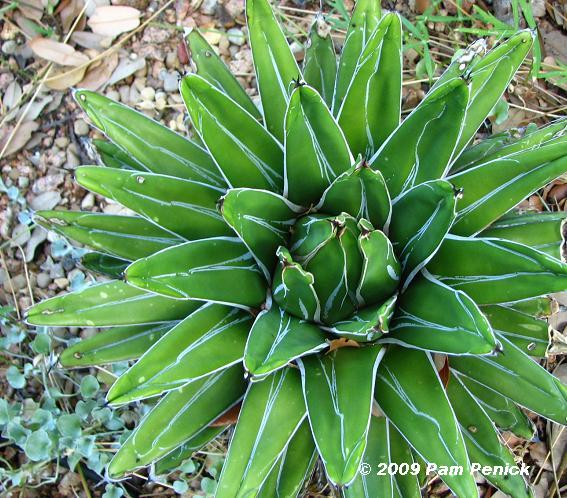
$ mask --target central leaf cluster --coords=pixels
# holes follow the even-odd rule
[[[347,318],[359,309],[383,302],[395,292],[400,281],[401,266],[385,233],[377,229],[365,218],[358,220],[345,212],[335,216],[320,214],[309,214],[299,218],[293,228],[288,248],[280,246],[277,252],[280,261],[274,277],[273,298],[287,312],[300,318],[330,325]]]

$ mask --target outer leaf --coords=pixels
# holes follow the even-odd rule
[[[468,99],[468,87],[463,80],[455,79],[430,92],[428,95],[402,123],[370,160],[372,167],[381,171],[385,179],[392,197],[398,196],[401,192],[426,181],[441,178],[445,175],[450,160],[453,155],[459,137]]]
[[[486,479],[502,491],[515,498],[527,498],[532,496],[525,481],[522,476],[513,474],[502,476],[494,472],[484,473],[482,468],[489,467],[494,468],[498,466],[507,467],[515,467],[516,463],[513,456],[508,447],[503,444],[499,437],[491,420],[457,377],[452,377],[448,385],[447,392],[450,401],[456,413],[471,461],[481,466],[480,473],[485,475]]]
[[[206,80],[194,74],[189,74],[182,81],[180,90],[196,129],[222,173],[230,187],[245,187],[281,191],[283,186],[283,151],[277,141],[258,123],[254,117]]]
[[[261,119],[261,113],[243,88],[223,61],[198,30],[192,29],[186,38],[192,61],[195,63],[197,69],[196,73],[201,76],[221,90],[253,116],[257,119]]]
[[[60,357],[61,364],[66,367],[98,365],[139,358],[154,344],[179,322],[166,322],[161,324],[118,327],[104,330],[91,337],[83,340],[64,350]]]
[[[389,439],[391,460],[396,463],[400,464],[405,463],[409,464],[411,470],[411,465],[417,460],[412,452],[410,447],[407,442],[396,428],[389,422]],[[420,485],[417,477],[410,472],[404,475],[400,471],[394,476],[401,498],[420,498],[421,494]]]
[[[97,167],[81,167],[76,170],[76,178],[79,184],[88,189],[109,198],[138,213],[158,225],[187,239],[193,239],[232,234],[230,230],[216,209],[216,203],[224,191],[197,182],[156,174]]]
[[[485,228],[535,191],[559,176],[567,169],[567,136],[553,143],[533,150],[525,151],[493,160],[449,177],[448,181],[464,191],[457,204],[458,214],[452,231],[459,235],[469,235],[474,234]]]
[[[325,330],[339,336],[361,342],[370,342],[380,338],[385,334],[389,332],[390,321],[395,309],[397,293],[380,305],[369,306],[358,311],[346,320],[334,323],[331,327],[321,327]]]
[[[337,349],[326,355],[307,356],[298,360],[302,375],[302,381],[309,419],[319,453],[324,463],[328,478],[337,485],[347,485],[355,479],[365,450],[373,396],[376,369],[384,351],[381,346],[376,345],[363,348],[346,347]]]
[[[527,354],[532,356],[541,357],[546,356],[547,349],[550,344],[550,337],[549,326],[546,320],[540,319],[505,306],[496,305],[482,307],[482,311],[487,317],[493,329],[504,336],[511,342]]]
[[[387,352],[378,369],[375,393],[376,399],[381,409],[422,458],[439,466],[462,465],[463,473],[459,476],[440,476],[457,496],[478,497],[478,489],[470,471],[469,462],[463,439],[454,414],[434,365],[428,353],[399,347],[391,347]]]
[[[266,279],[270,280],[277,261],[276,250],[281,245],[286,245],[292,228],[296,219],[305,209],[291,203],[285,198],[269,191],[248,189],[232,189],[221,199],[221,213],[228,224],[232,227],[254,256],[258,264],[264,273]]]
[[[488,321],[473,301],[464,292],[456,291],[428,275],[414,281],[406,291],[401,294],[391,326],[390,332],[381,342],[401,344],[405,346],[439,352],[454,354],[486,354],[496,351],[499,347]]]
[[[111,404],[122,404],[149,397],[181,387],[195,380],[242,361],[248,332],[252,324],[251,316],[237,309],[215,304],[207,304],[190,315],[171,330],[147,351],[138,361],[116,380],[108,392],[107,399]]]
[[[264,0],[246,0],[246,12],[253,59],[256,74],[257,84],[261,99],[265,123],[270,133],[283,143],[284,129],[284,118],[290,93],[292,88],[292,81],[300,77],[301,73],[280,26],[268,1]]]
[[[513,402],[507,398],[469,378],[465,377],[459,375],[459,379],[466,387],[469,392],[474,395],[477,401],[495,424],[502,430],[508,430],[521,437],[530,440],[534,434],[534,428],[531,421],[523,411]]]
[[[536,317],[549,317],[558,311],[556,302],[550,297],[544,296],[507,304],[506,306],[529,315]]]
[[[183,318],[199,307],[200,303],[189,301],[181,301],[157,295],[132,287],[121,281],[112,281],[88,287],[79,291],[48,299],[32,307],[27,311],[26,320],[29,324],[48,326],[66,326],[97,327],[141,324],[166,322]]]
[[[389,237],[393,244],[393,248],[400,261],[406,281],[404,287],[410,282],[420,269],[424,267],[438,249],[449,230],[455,217],[456,194],[451,184],[443,180],[436,180],[421,184],[409,190],[400,196],[394,204],[392,210],[392,218],[389,229]]]
[[[561,245],[564,240],[564,230],[563,226],[567,215],[563,212],[547,212],[534,214],[532,213],[508,215],[495,222],[480,234],[483,237],[492,237],[515,241],[542,251],[558,259],[561,259]]]
[[[64,236],[97,250],[122,258],[133,260],[153,253],[170,246],[179,244],[183,240],[142,218],[134,217],[85,212],[63,211],[37,211],[34,216],[34,220],[39,224]]]
[[[321,212],[332,215],[338,215],[345,211],[358,220],[362,218],[368,219],[375,228],[386,230],[390,220],[391,210],[391,204],[389,194],[383,177],[379,171],[371,169],[366,162],[362,161],[339,176],[333,182],[324,192],[316,209]]]
[[[244,368],[255,377],[262,377],[284,366],[299,357],[320,351],[327,347],[326,336],[316,325],[298,319],[276,306],[272,306],[271,310],[264,310],[258,316],[250,332],[244,357]]]
[[[275,301],[288,312],[304,320],[320,321],[321,311],[320,302],[314,287],[314,278],[312,274],[306,271],[296,262],[294,262],[287,248],[280,246],[277,251],[277,255],[280,261],[275,273],[273,287],[273,296]]]
[[[255,264],[253,257],[239,239],[228,237],[219,237],[189,242],[160,252],[135,262],[126,269],[126,280],[135,286],[168,296],[183,299],[197,299],[229,304],[242,307],[259,307],[265,299],[266,289],[261,272]]]
[[[77,102],[97,127],[143,169],[153,172],[202,182],[211,186],[224,187],[225,183],[207,152],[198,145],[175,133],[155,121],[136,111],[99,94],[85,90],[77,90],[74,95]]]
[[[391,242],[380,230],[372,230],[364,220],[358,223],[362,233],[358,240],[359,249],[363,257],[363,266],[357,290],[357,297],[359,304],[370,304],[383,301],[392,296],[396,291],[400,280],[401,266],[395,255]]]
[[[567,388],[557,379],[510,342],[504,336],[498,336],[504,346],[504,354],[494,357],[487,356],[469,357],[451,357],[450,366],[462,374],[507,397],[530,410],[558,423],[563,424],[567,423]]]
[[[430,272],[438,276],[441,281],[456,289],[464,291],[478,304],[495,304],[520,300],[555,292],[563,291],[567,286],[567,265],[539,251],[515,242],[496,239],[464,238],[450,235],[444,241],[439,250],[427,267]]]
[[[489,161],[523,151],[535,148],[539,146],[548,144],[553,140],[561,137],[567,128],[567,119],[560,119],[538,129],[534,124],[534,130],[530,130],[531,124],[529,124],[523,136],[520,135],[520,130],[514,129],[507,130],[483,140],[476,144],[464,150],[452,166],[452,171],[456,172],[474,167]]]
[[[155,462],[152,473],[155,475],[162,475],[174,470],[195,453],[219,436],[222,432],[226,430],[225,426],[216,427],[210,426],[205,428],[169,453]]]
[[[90,271],[104,275],[113,279],[121,279],[125,270],[131,261],[118,258],[97,252],[90,252],[82,255],[80,262],[81,266]]]
[[[310,30],[308,44],[305,54],[305,58],[303,71],[304,79],[308,85],[316,89],[329,108],[332,104],[334,88],[337,70],[337,60],[332,38],[330,33],[331,28],[322,14],[318,13],[315,18]]]
[[[236,429],[230,444],[226,460],[221,474],[216,492],[216,498],[239,498],[254,495],[267,477],[305,417],[305,406],[301,393],[300,375],[294,368],[287,368],[271,375],[262,382],[250,384],[240,414]]]
[[[262,486],[260,493],[256,496],[259,498],[296,498],[299,494],[304,484],[309,478],[312,472],[316,461],[317,453],[308,421],[304,419],[297,431],[292,438],[281,457]]]
[[[146,168],[142,166],[134,160],[125,152],[116,145],[109,141],[98,139],[93,139],[92,143],[100,157],[102,164],[107,167],[125,169],[139,171],[146,171]]]
[[[401,19],[397,13],[388,13],[383,17],[364,48],[359,58],[350,84],[338,113],[337,119],[344,132],[353,155],[361,154],[365,157],[371,157],[400,123],[402,72],[402,30]]]
[[[303,85],[295,89],[291,96],[285,119],[285,178],[284,195],[297,204],[308,206],[317,202],[323,192],[335,178],[350,168],[353,159],[343,133],[318,93],[313,88]]]
[[[381,16],[381,9],[380,2],[376,0],[359,0],[356,4],[350,20],[350,22],[340,58],[337,79],[335,89],[333,110],[335,115],[338,111],[353,77],[357,63],[367,42],[377,26]]]
[[[115,479],[127,472],[151,463],[166,455],[188,439],[198,434],[220,415],[232,407],[242,398],[246,386],[244,381],[242,368],[237,365],[173,391],[166,395],[153,410],[148,413],[134,431],[121,446],[108,466],[108,474]],[[165,419],[168,423],[164,424]]]

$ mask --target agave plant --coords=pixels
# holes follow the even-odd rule
[[[480,469],[491,484],[516,498],[531,496],[523,476],[490,474],[490,466],[513,467],[515,458],[501,440],[499,429],[530,438],[534,430],[522,407],[560,424],[567,424],[567,389],[538,363],[550,347],[546,317],[552,311],[546,295],[567,289],[567,266],[560,259],[562,213],[520,214],[512,210],[520,201],[567,170],[567,121],[558,121],[540,129],[514,130],[473,145],[474,137],[529,52],[534,34],[523,30],[486,53],[481,42],[461,51],[413,112],[401,121],[402,33],[399,15],[381,12],[377,0],[358,0],[338,61],[325,19],[316,17],[301,70],[267,0],[247,0],[246,10],[261,107],[260,111],[198,31],[189,33],[188,42],[196,72],[181,80],[180,89],[196,134],[192,142],[137,112],[90,91],[76,91],[77,102],[109,140],[95,143],[105,166],[83,166],[75,172],[79,184],[132,210],[136,216],[60,211],[38,212],[37,222],[92,249],[82,264],[112,280],[42,302],[28,310],[27,321],[35,325],[101,327],[103,331],[68,348],[60,357],[63,365],[80,367],[124,360],[137,360],[108,390],[108,403],[118,405],[146,399],[159,400],[116,453],[107,470],[112,479],[149,464],[155,474],[164,473],[236,423],[216,493],[217,497],[297,497],[319,461],[330,483],[345,497],[419,497],[425,462],[435,469],[454,494],[463,498],[479,496],[472,469]]]

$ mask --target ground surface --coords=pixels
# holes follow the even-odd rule
[[[93,333],[74,329],[31,330],[20,324],[21,313],[32,303],[64,291],[79,289],[94,279],[75,263],[80,251],[31,223],[34,210],[58,208],[121,213],[121,207],[83,190],[73,183],[73,171],[78,165],[97,163],[90,140],[101,135],[87,125],[69,90],[72,86],[86,87],[137,108],[182,134],[191,133],[177,89],[178,77],[191,69],[183,38],[185,28],[199,27],[254,96],[252,57],[245,41],[244,0],[60,0],[2,0],[0,7],[0,124],[0,298],[2,335],[0,339],[0,428],[0,493],[12,496],[137,496],[160,496],[178,491],[191,496],[207,496],[212,492],[224,449],[220,441],[161,483],[149,482],[145,473],[117,486],[105,486],[102,468],[120,440],[144,412],[143,406],[130,407],[111,415],[104,405],[103,393],[120,368],[64,371],[57,364],[57,356],[67,340]],[[413,23],[413,36],[408,37],[405,61],[404,110],[413,108],[427,89],[429,82],[449,60],[454,51],[479,35],[489,35],[489,43],[513,28],[515,7],[523,2],[447,0],[432,5],[428,0],[383,2],[384,7],[397,10]],[[513,126],[522,127],[531,122],[541,124],[564,114],[567,104],[567,35],[567,2],[533,0],[518,22],[523,27],[537,23],[542,56],[534,74],[526,64],[507,92],[506,103],[483,130],[484,134]],[[527,443],[505,435],[519,457],[531,464],[538,498],[561,496],[556,490],[564,485],[566,436],[536,418],[539,438]],[[279,9],[299,61],[303,56],[302,42],[318,5],[306,0],[285,0]],[[525,208],[563,210],[567,196],[567,180],[560,179],[523,203]],[[340,46],[346,26],[340,11],[351,8],[350,0],[334,0],[323,6],[332,16],[334,37]],[[448,496],[448,491],[439,480],[431,481],[430,496]],[[311,496],[327,495],[332,491],[319,484],[316,476],[310,488]],[[550,358],[548,366],[567,379],[560,358]],[[109,4],[134,8],[111,11],[94,10]],[[563,329],[563,314],[554,319],[558,328]],[[45,432],[47,439],[29,437],[31,433]],[[485,496],[497,497],[489,487],[484,487]],[[48,39],[66,44],[51,46]]]

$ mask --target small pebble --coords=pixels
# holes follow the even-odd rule
[[[74,150],[75,148],[71,146],[67,148],[66,155],[66,160],[65,169],[72,170],[77,168],[80,164],[80,159]]]
[[[162,71],[160,75],[160,79],[162,79],[164,83],[164,91],[169,93],[178,91],[179,80],[179,76],[177,72],[170,72]]]
[[[2,45],[2,52],[7,55],[14,55],[17,49],[17,43],[13,40],[6,40]]]
[[[41,210],[49,210],[54,208],[61,200],[61,193],[54,191],[48,191],[38,195],[30,201],[30,207],[36,211]]]
[[[165,59],[165,64],[168,69],[176,69],[178,66],[178,58],[176,53],[174,52],[168,52]]]
[[[23,289],[27,286],[27,281],[25,275],[21,274],[12,277],[4,282],[4,290],[7,292],[11,292],[12,287],[16,291]]]
[[[146,87],[142,89],[141,94],[142,99],[146,101],[153,101],[155,97],[156,93],[154,88],[150,87]]]
[[[86,210],[92,209],[94,206],[95,198],[93,193],[87,193],[83,199],[82,200],[81,205],[81,209]]]
[[[79,119],[74,122],[74,131],[77,136],[84,136],[88,135],[89,131],[89,127],[87,123],[82,119]]]
[[[37,275],[36,280],[38,287],[44,289],[48,287],[50,282],[51,282],[51,279],[48,273],[46,273],[42,272]]]
[[[58,278],[54,280],[54,282],[57,287],[62,290],[68,287],[69,282],[67,278]]]
[[[69,143],[70,141],[68,137],[64,136],[63,137],[59,137],[55,139],[55,145],[61,149],[65,149]]]
[[[243,33],[241,29],[237,28],[232,28],[227,31],[227,37],[229,42],[233,44],[238,46],[242,46],[245,42],[245,38]]]

